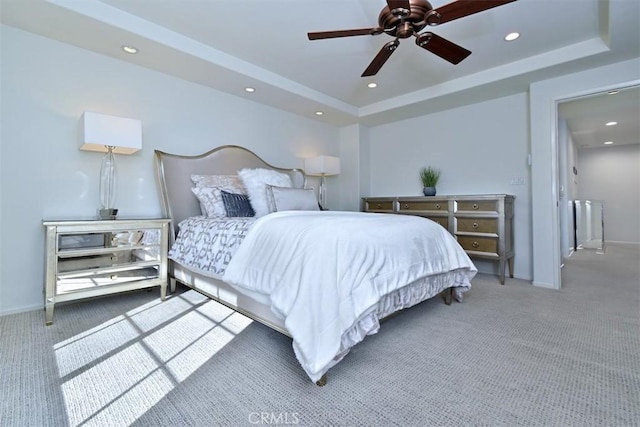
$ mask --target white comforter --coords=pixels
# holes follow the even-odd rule
[[[453,237],[442,227],[428,219],[412,216],[349,212],[286,211],[271,214],[257,219],[228,265],[223,280],[238,288],[263,295],[270,301],[272,310],[285,320],[285,324],[293,339],[293,347],[298,359],[310,378],[315,382],[346,353],[341,347],[342,336],[354,326],[362,316],[368,315],[382,297],[424,277],[455,271],[451,286],[469,288],[471,278],[478,272],[472,262]]]

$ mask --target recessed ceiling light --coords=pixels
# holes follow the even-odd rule
[[[606,92],[611,95],[616,94],[620,91],[617,90],[613,90]]]
[[[130,54],[134,54],[138,53],[138,49],[132,46],[123,45],[122,47],[123,51]]]
[[[320,116],[321,116],[325,113],[322,111],[317,111],[316,110],[315,115]]]
[[[607,126],[612,126],[617,125],[617,122],[615,121],[609,121],[611,122],[607,122],[606,125]]]
[[[251,93],[255,92],[255,88],[251,87],[245,87],[245,89],[244,89],[246,92]]]
[[[373,83],[369,83],[368,86],[367,84],[368,88],[375,88],[377,87],[377,83],[371,82]]]
[[[512,41],[517,39],[521,35],[517,32],[511,32],[505,36],[505,40],[508,41]]]
[[[608,141],[604,142],[604,145],[611,145],[615,142],[611,141]]]

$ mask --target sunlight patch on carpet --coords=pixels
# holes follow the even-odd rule
[[[62,389],[70,425],[129,425],[160,401],[163,397],[197,370],[253,322],[249,319],[192,291],[161,301],[155,300],[54,345],[59,374],[63,380]]]

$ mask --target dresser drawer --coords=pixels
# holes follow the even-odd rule
[[[498,222],[497,218],[456,218],[456,232],[483,233],[498,234]]]
[[[440,225],[444,228],[448,230],[449,226],[449,224],[448,217],[427,216],[426,216],[426,218],[427,218],[435,222]]]
[[[498,200],[484,200],[480,199],[478,200],[460,200],[456,201],[456,212],[487,212],[498,213]]]
[[[371,200],[369,199],[365,201],[365,211],[370,212],[390,212],[390,213],[394,212],[394,201],[390,199],[391,200]]]
[[[418,201],[399,200],[399,211],[405,213],[417,212],[426,211],[437,211],[448,212],[448,200],[416,200]]]
[[[465,251],[477,252],[481,252],[487,254],[498,256],[498,239],[489,237],[469,236],[461,236],[456,236],[459,243]]]

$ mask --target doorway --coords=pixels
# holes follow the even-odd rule
[[[629,239],[631,244],[640,241],[639,232],[633,229],[638,217],[638,162],[620,163],[607,167],[606,162],[613,162],[612,153],[636,155],[640,141],[640,125],[637,119],[640,115],[640,86],[631,86],[587,95],[557,102],[557,140],[558,212],[560,243],[560,265],[577,250],[595,249],[597,253],[604,253],[607,211],[612,213],[609,218],[618,219],[610,225],[615,229],[612,240],[619,241]],[[621,192],[607,191],[607,185],[614,188],[621,185],[629,187]],[[628,209],[628,214],[620,213],[619,209]],[[620,221],[628,224],[617,227]],[[615,228],[623,228],[627,235]],[[628,196],[635,200],[627,201]]]

